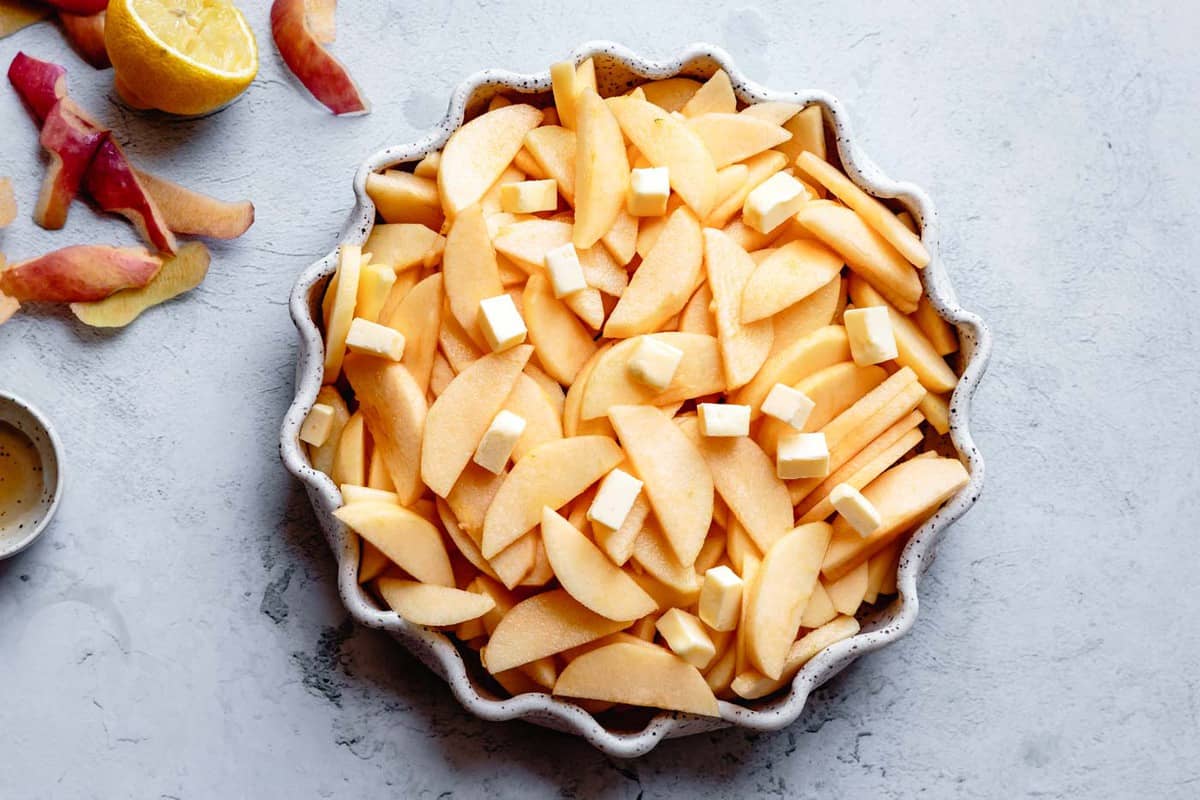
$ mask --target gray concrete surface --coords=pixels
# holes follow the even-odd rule
[[[113,102],[110,78],[79,63],[48,25],[0,41],[0,65],[20,49],[69,64],[73,94],[110,124],[140,164],[221,196],[253,198],[259,221],[242,241],[219,245],[205,286],[116,334],[96,334],[55,313],[21,316],[0,330],[0,382],[50,413],[68,449],[69,492],[51,533],[29,552],[0,566],[0,795],[6,798],[525,797],[1131,797],[1186,798],[1200,795],[1200,600],[1194,588],[1200,504],[1197,333],[1199,15],[1183,2],[988,3],[689,2],[598,3],[569,11],[560,3],[343,3],[337,46],[375,106],[365,119],[334,120],[306,98],[283,69],[267,34],[265,2],[247,3],[262,46],[262,73],[244,98],[215,116],[190,122],[132,114]],[[331,588],[331,561],[301,493],[276,460],[276,427],[292,393],[293,331],[284,303],[295,274],[333,243],[351,199],[350,174],[366,152],[413,136],[440,116],[451,86],[478,67],[541,68],[585,39],[606,37],[663,56],[692,39],[724,44],[757,80],[776,86],[822,86],[845,100],[868,150],[889,173],[927,186],[944,215],[943,251],[965,305],[988,317],[997,332],[995,360],[976,402],[976,432],[991,469],[983,500],[951,533],[925,582],[921,617],[910,638],[859,663],[817,695],[803,721],[775,735],[728,732],[668,743],[638,762],[612,762],[572,739],[519,724],[484,724],[464,714],[435,679],[386,639],[350,625]],[[66,231],[44,233],[27,216],[42,173],[34,129],[7,86],[0,88],[0,173],[14,176],[23,211],[0,245],[14,260],[77,241],[135,241],[128,227],[76,204]]]

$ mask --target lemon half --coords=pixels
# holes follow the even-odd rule
[[[106,46],[115,71],[117,88],[133,106],[154,108],[181,115],[194,115],[209,112],[231,101],[248,87],[258,71],[258,51],[254,35],[240,10],[226,0],[111,0],[108,7],[105,31]]]

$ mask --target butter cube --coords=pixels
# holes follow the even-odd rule
[[[829,472],[829,453],[824,433],[798,433],[786,435],[780,438],[777,447],[777,476],[785,480],[798,478],[825,477]]]
[[[546,252],[544,262],[555,297],[560,299],[588,288],[576,250],[573,244],[569,242]]]
[[[312,408],[302,424],[299,434],[299,439],[314,447],[320,447],[326,442],[331,432],[334,418],[334,409],[327,404],[317,403]]]
[[[832,505],[862,537],[868,536],[880,526],[882,521],[880,513],[877,508],[854,487],[846,483],[839,483],[832,491],[829,496]]]
[[[808,193],[803,184],[792,176],[780,171],[752,190],[746,198],[743,208],[743,221],[750,227],[762,234],[768,234],[799,211],[800,207],[808,200]]]
[[[482,332],[493,352],[503,351],[524,342],[527,334],[527,328],[511,297],[506,293],[481,300],[479,321]]]
[[[709,437],[732,437],[745,436],[749,435],[750,415],[750,407],[746,405],[706,403],[701,403],[697,405],[699,425],[702,435]]]
[[[613,470],[603,479],[586,515],[587,519],[615,531],[621,528],[643,486],[643,481],[618,468]]]
[[[473,457],[475,463],[494,474],[500,474],[507,463],[517,442],[525,430],[526,422],[523,418],[507,410],[501,410],[495,417],[481,439]]]
[[[654,167],[652,168],[636,168],[631,171],[627,210],[633,216],[660,216],[665,215],[670,194],[669,167]]]
[[[706,570],[699,598],[699,618],[712,629],[718,631],[733,631],[739,624],[744,581],[728,566],[723,565]]]
[[[815,407],[815,403],[804,393],[786,384],[776,383],[772,388],[762,403],[760,409],[762,413],[788,424],[798,430],[802,430],[810,414]]]
[[[683,351],[660,340],[647,336],[642,336],[628,363],[629,372],[634,379],[659,391],[665,390],[670,384],[682,358]]]
[[[843,317],[845,328],[854,362],[860,366],[872,365],[897,358],[898,351],[888,309],[882,305],[845,310]]]
[[[358,317],[352,320],[346,339],[346,347],[353,352],[366,354],[395,361],[401,361],[405,347],[405,338],[401,332],[389,327]]]
[[[524,181],[502,184],[500,188],[500,206],[502,211],[512,213],[532,213],[556,210],[558,202],[557,182],[552,179]]]
[[[672,608],[657,619],[656,628],[663,637],[670,649],[690,664],[703,671],[715,657],[716,648],[711,638],[695,616],[678,608]]]

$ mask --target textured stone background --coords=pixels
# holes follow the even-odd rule
[[[152,119],[115,104],[108,75],[82,65],[47,25],[0,42],[0,65],[20,49],[70,65],[72,93],[113,127],[140,164],[220,196],[253,198],[259,221],[242,241],[214,246],[214,266],[204,287],[117,334],[96,334],[59,315],[20,316],[0,331],[0,383],[48,411],[68,448],[69,489],[55,526],[33,550],[0,566],[0,794],[6,798],[403,797],[914,797],[1195,797],[1200,791],[1200,635],[1195,522],[1200,519],[1197,330],[1199,16],[1184,2],[985,3],[705,2],[590,3],[573,10],[552,2],[342,3],[337,44],[375,106],[369,117],[337,121],[309,101],[282,67],[268,37],[265,2],[245,2],[261,41],[262,72],[248,93],[230,108],[201,121]],[[351,201],[350,175],[366,153],[418,134],[440,116],[452,86],[487,65],[537,71],[589,38],[612,38],[658,56],[696,39],[725,45],[754,79],[778,87],[821,86],[845,100],[867,149],[888,172],[926,186],[943,213],[943,252],[964,303],[996,328],[995,359],[976,401],[975,425],[991,478],[980,504],[952,530],[923,586],[922,616],[908,639],[855,665],[817,695],[802,722],[775,735],[728,732],[668,743],[638,762],[614,763],[574,740],[519,724],[483,724],[465,714],[430,675],[383,636],[351,626],[333,594],[331,561],[303,496],[276,460],[277,426],[291,396],[295,343],[285,301],[295,274],[332,246]],[[41,232],[27,217],[42,173],[34,128],[6,85],[0,88],[0,173],[14,176],[24,213],[0,244],[13,260],[73,242],[134,241],[128,226],[76,204],[64,232]]]

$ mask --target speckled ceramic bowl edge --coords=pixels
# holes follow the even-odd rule
[[[331,479],[312,468],[298,439],[298,431],[320,388],[323,369],[323,345],[315,313],[323,283],[336,269],[336,249],[312,265],[298,278],[290,297],[290,311],[300,337],[295,396],[282,425],[280,452],[286,468],[302,482],[337,560],[339,593],[352,617],[363,625],[391,632],[421,661],[446,680],[459,703],[481,718],[497,721],[517,719],[582,736],[600,750],[615,757],[633,757],[647,753],[661,741],[733,725],[755,730],[776,730],[798,719],[810,694],[860,656],[895,641],[910,630],[919,611],[917,584],[947,526],[970,508],[983,488],[984,464],[969,431],[970,402],[990,356],[991,334],[982,319],[960,307],[938,252],[938,220],[931,200],[918,186],[888,179],[853,139],[846,113],[837,99],[821,91],[778,92],[748,81],[722,49],[703,43],[690,45],[672,60],[649,60],[616,43],[600,41],[583,44],[571,54],[577,62],[589,57],[606,60],[643,79],[710,74],[719,66],[728,73],[743,102],[785,101],[820,104],[848,175],[873,195],[899,200],[921,222],[923,239],[933,259],[922,275],[924,286],[938,312],[957,327],[962,343],[963,375],[951,401],[951,439],[970,472],[970,482],[915,533],[901,555],[897,600],[865,623],[862,632],[825,650],[802,668],[787,693],[768,702],[749,707],[722,701],[720,719],[664,712],[656,715],[641,731],[610,731],[575,703],[534,692],[510,698],[497,697],[473,680],[459,651],[445,635],[410,624],[392,612],[380,609],[357,583],[358,541],[332,514],[342,501]],[[430,133],[411,143],[387,148],[369,157],[354,176],[356,205],[343,231],[341,242],[362,243],[374,225],[375,209],[364,189],[370,172],[419,159],[443,146],[450,134],[462,124],[469,106],[497,90],[540,93],[550,87],[548,72],[531,75],[487,69],[468,78],[454,90],[446,116]]]
[[[44,414],[29,402],[7,392],[0,391],[0,421],[13,425],[30,439],[37,451],[42,464],[44,485],[36,520],[25,534],[20,536],[6,536],[0,540],[0,561],[14,556],[30,547],[47,529],[59,506],[65,483],[65,475],[62,444],[53,428]]]

